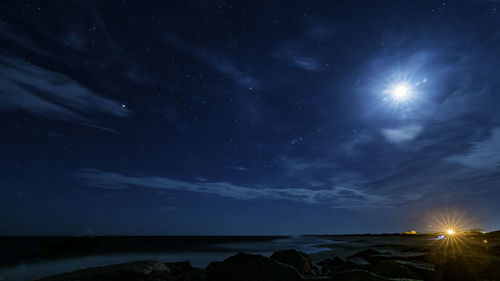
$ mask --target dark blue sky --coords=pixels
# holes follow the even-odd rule
[[[500,3],[494,0],[442,1],[152,1],[47,1],[42,2],[4,1],[0,5],[0,234],[124,234],[284,234],[394,232],[416,229],[425,231],[433,217],[455,212],[465,216],[471,225],[492,230],[500,228],[500,70]],[[404,86],[407,99],[399,100],[393,95],[394,89]]]

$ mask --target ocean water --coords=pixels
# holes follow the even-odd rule
[[[213,245],[220,250],[208,251],[198,251],[139,253],[96,255],[68,258],[32,263],[21,263],[15,266],[0,268],[0,281],[27,281],[52,275],[91,267],[121,263],[142,260],[156,260],[164,262],[172,262],[189,260],[193,266],[203,268],[213,261],[222,261],[226,258],[240,252],[254,253],[269,256],[275,251],[289,249],[294,249],[308,253],[318,252],[326,249],[317,246],[320,244],[330,244],[336,242],[313,236],[294,236],[279,238],[267,241],[261,241],[218,243]]]

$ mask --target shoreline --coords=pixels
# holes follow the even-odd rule
[[[254,253],[261,253],[265,257],[271,256],[274,251],[272,247],[263,250],[257,251],[251,247],[244,249],[236,247],[241,243],[258,243],[255,245],[270,245],[293,249],[293,245],[301,247],[299,244],[273,244],[273,242],[286,240],[285,237],[294,238],[290,236],[282,236],[277,239],[257,237],[241,241],[241,237],[232,238],[221,245],[217,244],[206,245],[199,248],[205,251],[178,251],[162,252],[158,251],[152,252],[118,252],[113,254],[77,256],[47,259],[32,263],[23,263],[8,267],[0,267],[0,277],[4,280],[32,280],[45,276],[76,270],[84,270],[98,266],[106,266],[137,261],[154,259],[163,263],[168,262],[176,262],[187,260],[195,267],[205,270],[206,266],[215,261],[221,261],[240,252]],[[315,250],[307,253],[312,263],[318,265],[326,260],[339,259],[346,261],[361,252],[370,250],[401,257],[413,252],[426,253],[433,255],[439,254],[439,245],[443,245],[444,241],[436,240],[431,236],[407,235],[357,235],[353,236],[339,235],[328,236],[322,235],[320,236],[306,236],[294,237],[297,239],[304,238],[302,248],[306,245]],[[474,255],[481,256],[477,251],[483,249],[482,240],[469,237],[466,244],[475,249]],[[499,242],[498,238],[491,237],[489,241],[489,247],[498,249]],[[16,271],[22,275],[24,270],[26,277],[8,278],[15,275]],[[325,241],[322,243],[311,243],[315,241]],[[214,241],[220,241],[221,237],[217,237]],[[10,269],[10,273],[5,273],[6,269]],[[127,238],[121,242],[131,240]],[[211,251],[207,249],[218,249]],[[140,241],[135,238],[133,241]],[[308,245],[305,241],[310,241]],[[37,270],[40,274],[36,275]],[[232,247],[223,247],[228,245]]]

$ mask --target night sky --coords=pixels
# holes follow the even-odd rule
[[[0,235],[96,235],[303,234],[425,231],[433,216],[452,213],[462,215],[474,226],[492,230],[500,227],[500,2],[483,0],[442,1],[203,1],[1,1],[0,15]]]

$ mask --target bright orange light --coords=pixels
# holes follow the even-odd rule
[[[433,227],[437,232],[436,234],[440,235],[442,238],[436,240],[436,246],[443,251],[444,254],[449,255],[455,255],[462,252],[469,247],[466,231],[471,228],[467,220],[465,219],[463,214],[461,215],[456,212],[450,214],[447,212],[439,216],[433,216]]]
[[[471,228],[468,221],[464,217],[464,215],[460,215],[455,212],[455,214],[449,214],[445,213],[439,216],[433,216],[433,229],[442,234],[446,235],[463,236],[461,235]]]

